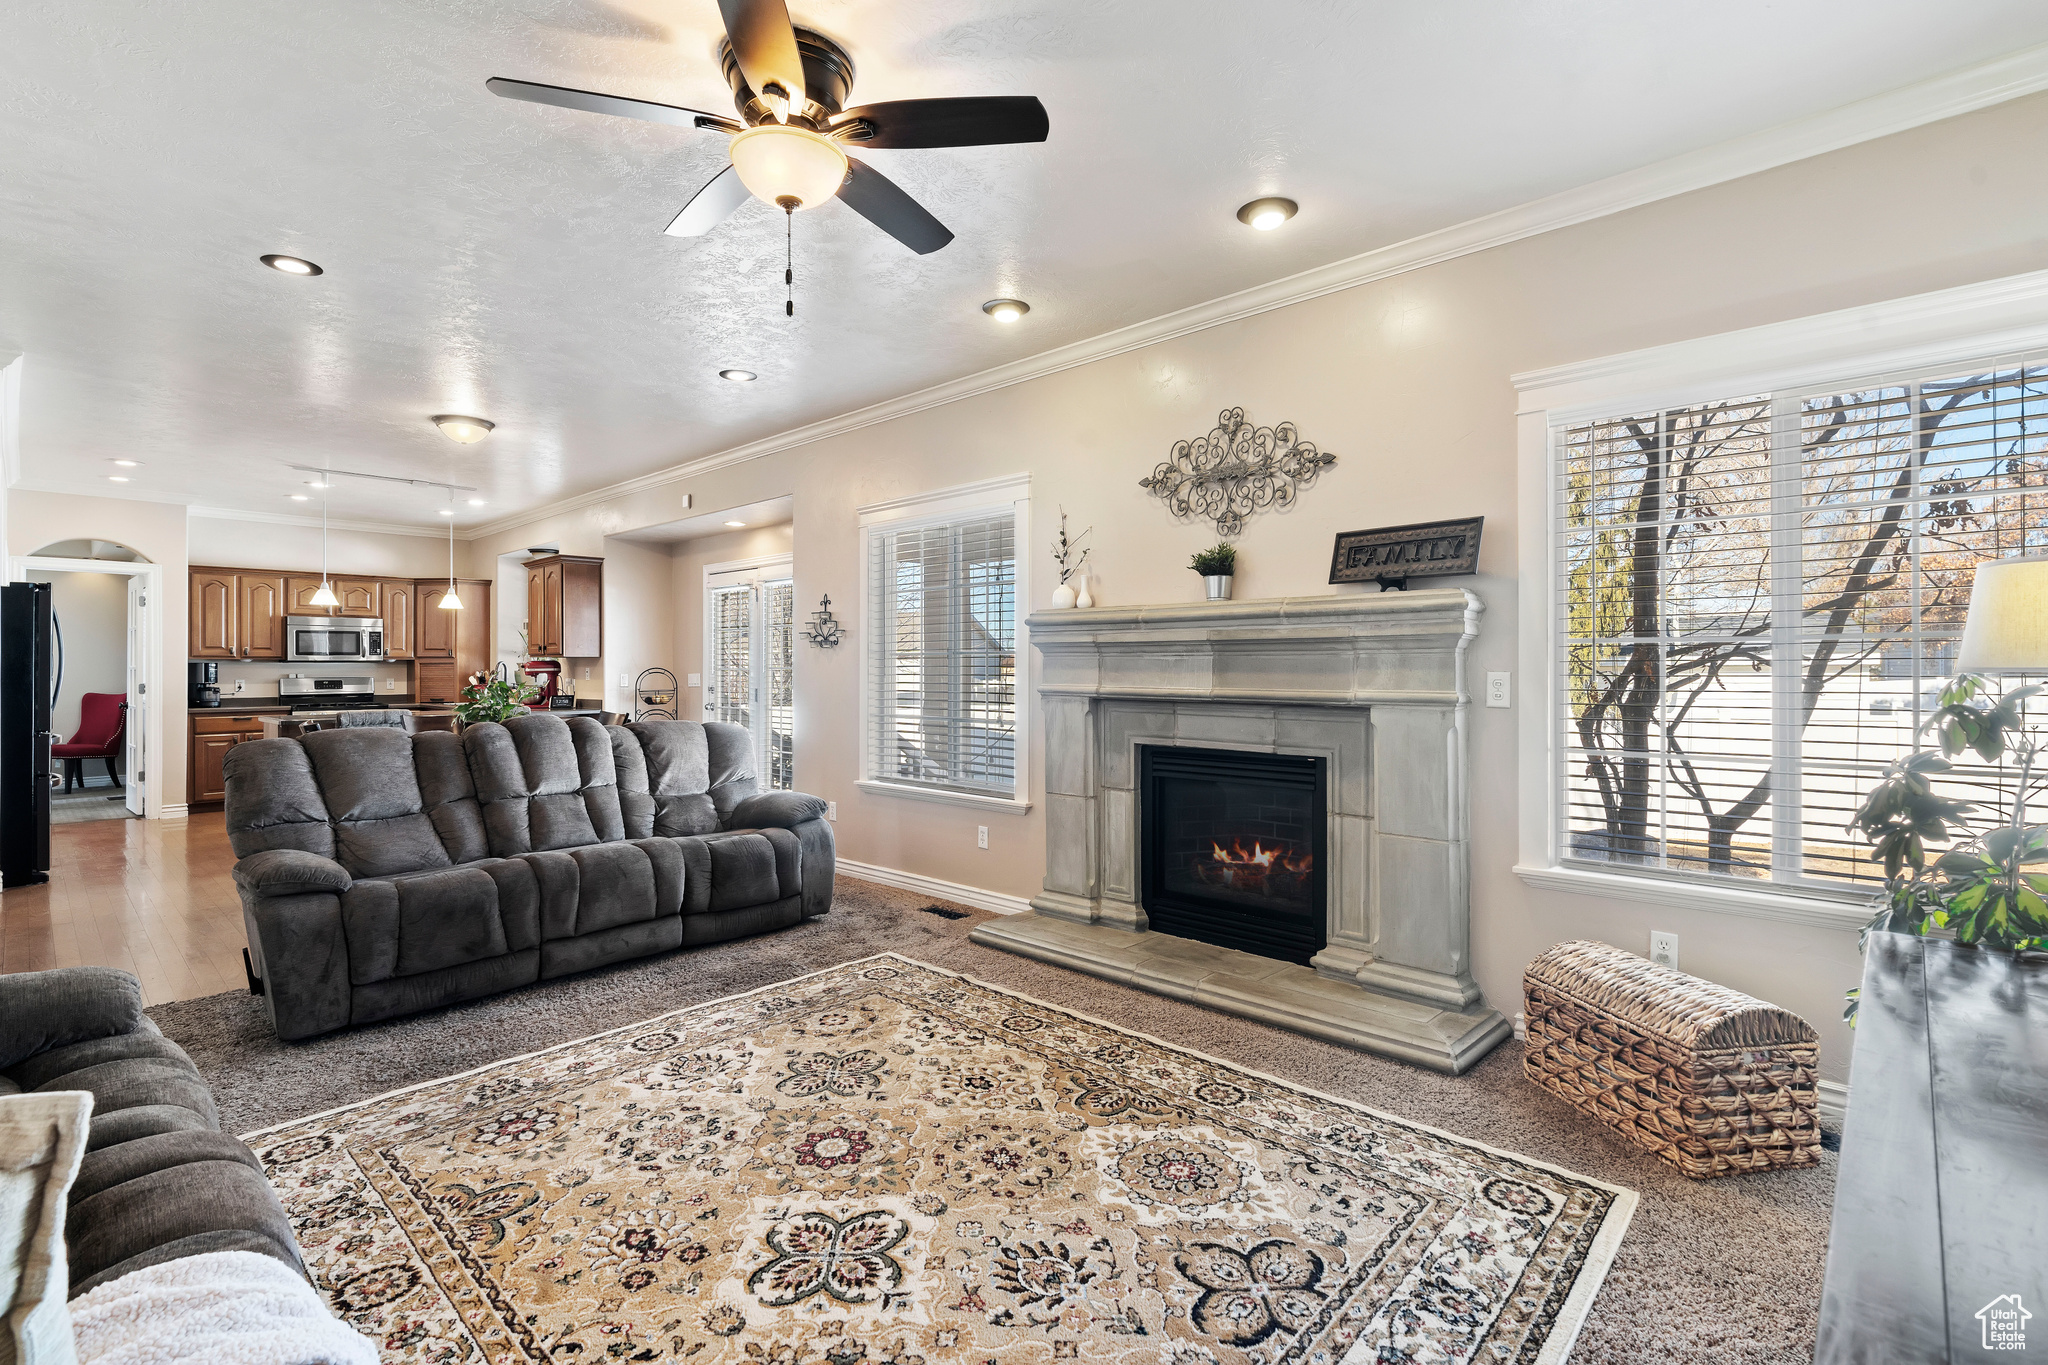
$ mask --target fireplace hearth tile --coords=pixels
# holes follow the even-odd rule
[[[1323,977],[1312,969],[1159,933],[1126,931],[1103,924],[1083,924],[1035,914],[993,920],[975,928],[969,937],[980,944],[1302,1034],[1393,1057],[1440,1072],[1459,1075],[1512,1033],[1502,1015],[1482,1004],[1462,1011],[1445,1009]]]

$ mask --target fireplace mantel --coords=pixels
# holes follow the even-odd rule
[[[1511,1032],[1505,1018],[1486,1005],[1470,975],[1465,656],[1484,606],[1475,593],[1447,590],[1038,612],[1028,620],[1029,637],[1042,656],[1040,699],[1045,718],[1047,873],[1031,914],[978,927],[976,941],[1454,1073],[1464,1070]],[[1147,931],[1137,868],[1136,755],[1139,745],[1195,746],[1316,756],[1328,767],[1328,944],[1306,968]]]

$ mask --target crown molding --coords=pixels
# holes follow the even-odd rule
[[[187,509],[189,518],[248,522],[320,529],[323,525],[322,518],[286,513],[270,513],[191,504]],[[446,526],[426,527],[408,524],[358,520],[330,519],[325,524],[328,529],[381,534],[405,535],[440,540],[447,539]],[[465,541],[475,538],[475,530],[456,529],[456,540]]]
[[[2046,90],[2048,86],[2048,43],[1761,131],[1681,155],[1019,360],[661,470],[482,523],[472,529],[472,537],[494,535],[538,520],[660,488],[689,478],[1309,300],[1739,178]]]

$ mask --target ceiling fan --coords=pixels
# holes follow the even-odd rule
[[[491,78],[486,87],[502,97],[729,134],[732,164],[700,189],[664,231],[673,236],[701,236],[725,220],[751,194],[792,214],[837,198],[915,252],[926,255],[947,245],[955,235],[894,182],[846,152],[847,147],[931,148],[1045,141],[1049,126],[1044,106],[1032,96],[989,96],[906,100],[842,108],[853,82],[854,68],[845,50],[825,36],[792,26],[784,0],[718,0],[728,38],[720,45],[720,60],[740,117],[733,118],[671,105],[504,78]]]

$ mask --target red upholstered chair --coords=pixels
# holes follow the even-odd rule
[[[115,784],[120,786],[119,762],[124,747],[127,701],[122,694],[88,693],[81,698],[80,725],[70,742],[51,746],[52,757],[63,759],[65,766],[65,793],[71,792],[74,781],[84,786],[83,761],[90,758],[103,759]]]

